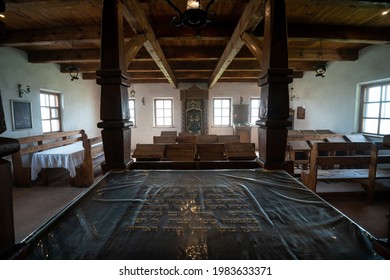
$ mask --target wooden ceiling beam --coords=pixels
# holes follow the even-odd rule
[[[32,63],[70,63],[74,62],[79,63],[93,62],[98,63],[100,58],[100,49],[87,49],[85,50],[74,50],[37,51],[28,53],[28,61]],[[205,47],[197,49],[197,55],[195,56],[188,57],[188,52],[183,51],[180,47],[174,47],[166,49],[166,53],[173,56],[167,56],[167,60],[171,63],[183,63],[187,62],[194,63],[207,63],[204,61],[214,62],[218,60],[216,55],[214,59],[207,56],[207,53],[222,53],[221,49],[213,50],[215,49]],[[322,56],[324,61],[329,61],[333,60],[342,61],[354,61],[358,59],[358,51],[353,49],[322,49]],[[310,49],[300,48],[289,48],[289,61],[319,61],[320,50],[314,48]],[[247,48],[243,48],[230,62],[244,60],[255,60],[254,56]],[[138,62],[145,61],[151,61],[150,57],[138,54],[133,60]],[[229,67],[228,65],[225,69]]]
[[[158,66],[171,85],[177,88],[178,84],[175,76],[170,66],[167,61],[163,52],[156,38],[152,28],[142,9],[139,4],[136,0],[127,0],[123,2],[124,8],[124,17],[129,25],[133,29],[136,34],[144,34],[147,40],[144,44],[144,46],[151,56],[155,61]]]
[[[71,26],[26,30],[7,30],[7,36],[1,39],[0,46],[17,47],[40,46],[66,44],[70,46],[73,42],[74,44],[85,43],[93,43],[97,45],[100,43],[100,25],[94,25],[92,26]],[[335,26],[327,25],[290,24],[288,24],[289,41],[321,40],[331,42],[354,43],[382,44],[390,42],[390,28],[370,27]],[[160,46],[171,41],[179,41],[183,43],[187,42],[189,43],[197,41],[228,41],[229,39],[225,33],[222,34],[215,31],[213,35],[208,37],[206,29],[202,31],[202,38],[196,38],[191,34],[185,37],[181,37],[174,33],[172,37],[158,37],[158,41]],[[252,33],[260,40],[263,35],[263,28],[259,27]],[[129,39],[134,36],[134,32],[128,28],[125,28],[125,38]]]
[[[258,24],[263,18],[263,0],[251,0],[247,5],[238,23],[232,36],[221,57],[216,68],[210,78],[209,83],[209,88],[213,87],[226,69],[240,50],[244,43],[241,39],[242,34],[245,32],[249,32],[253,31]]]

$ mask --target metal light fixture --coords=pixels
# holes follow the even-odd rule
[[[316,72],[316,77],[325,77],[325,75],[327,63],[323,61],[323,46],[322,41],[320,42],[321,48],[319,55],[319,61],[314,67],[314,68]]]
[[[71,81],[78,80],[79,78],[79,74],[80,68],[74,64],[73,64],[68,67],[66,67],[67,72],[68,71],[71,78]]]
[[[27,84],[26,89],[23,89],[21,84],[18,84],[18,94],[21,99],[23,96],[23,94],[29,94],[30,92],[30,86],[28,85]]]
[[[72,49],[74,52],[74,56],[71,65],[65,68],[68,71],[71,78],[71,81],[78,80],[79,78],[79,74],[80,68],[76,65],[75,60],[76,62],[76,52],[73,50],[75,50],[74,41],[72,44]]]
[[[187,0],[187,9],[182,13],[177,7],[171,0],[166,0],[169,5],[174,9],[177,15],[172,18],[172,23],[177,27],[182,25],[194,29],[194,33],[196,37],[200,37],[200,30],[209,23],[213,21],[215,17],[214,12],[209,11],[211,6],[216,0],[211,0],[207,5],[205,10],[202,10],[202,0]]]
[[[5,17],[4,13],[6,9],[6,6],[4,1],[0,0],[0,38],[2,38],[4,37],[6,32],[6,28],[5,24],[3,20]]]

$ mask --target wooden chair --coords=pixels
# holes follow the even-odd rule
[[[170,161],[194,161],[195,159],[196,149],[196,145],[191,143],[180,143],[176,144],[166,144],[165,147],[165,160]]]
[[[153,144],[172,144],[176,143],[176,137],[174,136],[153,136]]]
[[[226,160],[225,149],[225,145],[221,143],[198,143],[196,147],[197,154],[196,158],[200,161],[225,160]]]
[[[251,143],[225,143],[226,156],[228,160],[252,160],[256,158],[257,156],[254,147],[255,146]]]
[[[164,160],[165,145],[159,144],[137,144],[133,154],[132,155],[133,158],[136,158],[137,161],[159,161]]]

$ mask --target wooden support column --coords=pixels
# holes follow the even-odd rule
[[[101,69],[96,72],[98,77],[97,82],[101,87],[101,94],[100,117],[102,122],[98,123],[98,127],[103,129],[102,134],[105,156],[105,162],[104,171],[115,169],[126,169],[131,162],[131,126],[128,102],[128,78],[126,74],[126,67],[124,49],[123,20],[122,3],[118,0],[103,0],[101,38]]]
[[[287,24],[285,6],[285,0],[265,0],[265,17],[262,70],[259,81],[259,85],[261,88],[261,98],[260,119],[257,123],[259,126],[258,132],[259,146],[259,159],[265,169],[282,169],[291,171],[290,165],[285,163],[285,155],[287,139],[287,128],[292,123],[288,121],[289,113],[289,99],[288,84],[292,82],[291,76],[293,72],[288,66],[288,55]]]

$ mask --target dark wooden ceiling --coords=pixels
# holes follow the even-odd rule
[[[128,73],[131,83],[149,83],[168,82],[175,86],[182,82],[197,82],[208,83],[210,87],[219,82],[257,82],[261,69],[261,47],[263,32],[263,0],[217,0],[210,8],[216,14],[215,21],[202,28],[200,37],[195,37],[193,30],[183,26],[177,27],[172,25],[171,20],[175,13],[165,0],[123,0],[125,9],[125,43],[142,32],[147,40],[129,63]],[[27,52],[29,63],[59,63],[63,72],[67,72],[66,68],[75,63],[80,68],[83,79],[96,79],[95,71],[100,68],[99,55],[102,0],[6,0],[5,18],[1,20],[5,23],[6,31],[0,38],[0,45],[18,48]],[[359,50],[373,44],[388,44],[390,40],[390,14],[383,15],[383,11],[390,11],[390,4],[385,1],[333,0],[286,0],[289,41],[289,67],[293,69],[297,78],[305,71],[314,71],[313,67],[321,59],[326,62],[339,61],[353,61],[357,59]],[[180,10],[184,11],[187,0],[173,0]],[[143,17],[147,19],[148,24],[142,21]],[[203,1],[204,8],[209,1]]]

